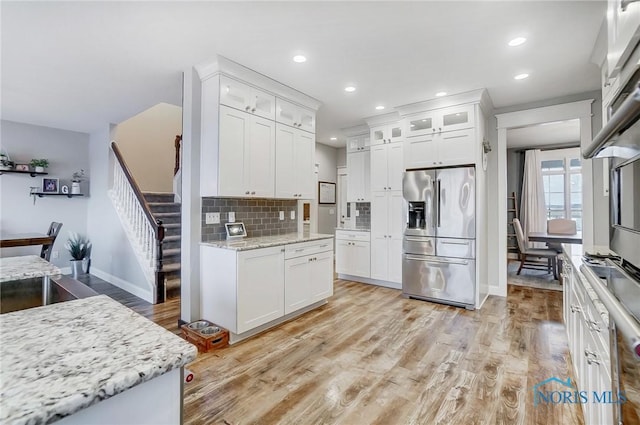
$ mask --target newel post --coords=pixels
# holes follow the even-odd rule
[[[165,236],[165,229],[162,220],[157,219],[156,222],[157,226],[156,237],[156,253],[155,276],[157,292],[156,293],[156,303],[163,303],[166,297],[165,282],[165,274],[163,270],[163,240]]]

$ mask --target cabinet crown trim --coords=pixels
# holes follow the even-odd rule
[[[198,74],[202,82],[218,75],[224,75],[235,79],[261,90],[266,91],[276,96],[304,107],[317,111],[322,104],[322,102],[295,89],[279,82],[265,75],[243,66],[222,56],[218,55],[211,61],[205,62],[194,67]]]
[[[369,135],[370,129],[369,131],[369,126],[365,125],[367,124],[364,124],[352,127],[342,128],[341,131],[346,137],[352,137],[365,135]]]
[[[373,127],[382,126],[388,124],[392,124],[397,122],[401,120],[401,117],[398,111],[394,111],[389,113],[364,118],[364,122],[365,121],[369,127]]]
[[[486,89],[483,88],[461,93],[413,103],[395,107],[401,116],[406,116],[436,109],[441,109],[466,104],[480,104],[481,108],[486,112],[490,111],[494,108],[492,102]]]

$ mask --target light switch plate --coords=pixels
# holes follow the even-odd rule
[[[330,208],[329,210],[329,214],[332,215],[336,214],[335,213],[335,209],[334,208]]]
[[[359,215],[359,210],[356,209],[355,212],[355,216],[358,217]]]
[[[208,224],[219,224],[220,222],[220,213],[206,213],[205,218],[205,223]]]
[[[285,211],[279,211],[279,220],[283,220],[285,219],[284,212]]]
[[[290,216],[291,220],[295,220],[295,210],[293,210],[290,212]]]
[[[235,222],[235,212],[229,212],[228,215],[228,222],[232,223]]]

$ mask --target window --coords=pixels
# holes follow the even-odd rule
[[[578,232],[582,230],[582,190],[581,157],[579,148],[543,151],[540,154],[540,165],[542,174],[546,208],[548,219],[561,218],[569,218],[575,220]]]

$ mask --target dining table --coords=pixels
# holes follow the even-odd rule
[[[572,235],[570,234],[557,234],[545,232],[530,232],[528,235],[529,242],[543,242],[549,244],[560,244],[564,243],[571,244],[582,244],[582,233],[578,232]]]
[[[6,233],[2,232],[0,235],[0,248],[4,248],[39,245],[47,245],[52,244],[55,239],[55,236],[51,236],[43,233]]]

